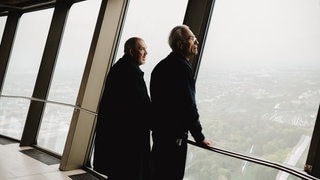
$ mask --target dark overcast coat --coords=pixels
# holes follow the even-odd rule
[[[158,63],[152,72],[150,86],[150,92],[154,114],[153,134],[156,136],[158,135],[165,136],[168,138],[181,138],[185,133],[190,131],[192,135],[197,142],[201,142],[204,138],[201,125],[199,120],[199,116],[195,98],[195,82],[190,63],[183,57],[177,54],[172,52],[165,59]]]
[[[148,118],[150,101],[145,82],[143,76],[144,74],[134,60],[125,55],[116,62],[109,72],[101,101],[99,107],[96,130],[94,157],[94,169],[99,172],[110,176],[111,180],[115,179],[128,178],[132,180],[144,180],[146,175],[149,161],[150,143],[149,119]]]
[[[182,180],[184,176],[187,150],[187,140],[186,142],[188,132],[191,132],[194,139],[198,142],[202,142],[204,138],[195,99],[195,82],[190,63],[182,56],[172,52],[163,60],[158,63],[152,71],[150,85],[150,91],[153,113],[152,135],[153,141],[153,145],[151,155],[151,174],[153,180],[161,180],[165,179],[176,180]]]

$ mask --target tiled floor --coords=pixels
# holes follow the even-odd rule
[[[59,171],[59,161],[49,160],[49,163],[39,161],[35,159],[33,155],[37,154],[38,157],[43,158],[45,155],[34,152],[38,151],[30,147],[19,147],[19,143],[0,143],[0,180],[68,180],[89,179],[93,178],[82,178],[91,176],[81,169],[69,171]],[[78,174],[82,174],[85,176],[78,176]]]

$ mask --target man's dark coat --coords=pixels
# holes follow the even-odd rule
[[[109,72],[101,101],[99,107],[97,121],[93,164],[96,171],[106,175],[112,180],[124,180],[124,178],[132,180],[147,180],[149,164],[150,142],[150,135],[148,118],[150,101],[145,82],[143,76],[144,74],[139,67],[136,61],[125,54],[120,60],[116,62]]]
[[[199,120],[199,115],[195,98],[195,82],[190,63],[185,58],[178,54],[172,52],[163,60],[158,63],[153,70],[151,75],[150,90],[153,109],[153,135],[172,139],[181,138],[190,131],[194,139],[198,142],[203,141],[204,137],[201,124]]]
[[[184,176],[184,172],[186,160],[187,148],[187,139],[189,131],[197,142],[201,142],[205,139],[202,133],[202,127],[199,120],[199,116],[195,98],[195,82],[190,64],[186,58],[176,53],[172,52],[164,59],[158,63],[152,71],[150,85],[150,93],[152,102],[153,116],[152,131],[153,145],[151,154],[152,158],[152,180],[182,180]]]

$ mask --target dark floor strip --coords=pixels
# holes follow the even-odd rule
[[[0,137],[0,144],[2,145],[4,145],[16,143],[18,142],[8,139],[9,138]]]
[[[88,173],[84,173],[82,174],[72,175],[68,176],[73,180],[99,180],[98,178]]]
[[[54,157],[43,152],[36,149],[28,149],[24,150],[21,150],[19,151],[35,159],[48,165],[59,164],[60,162],[60,160]]]

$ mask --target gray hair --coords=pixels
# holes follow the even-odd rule
[[[186,25],[179,25],[175,27],[171,30],[171,31],[169,35],[168,41],[169,45],[170,46],[172,50],[176,50],[179,49],[179,44],[183,41],[185,40],[184,33],[187,29],[191,29]]]

